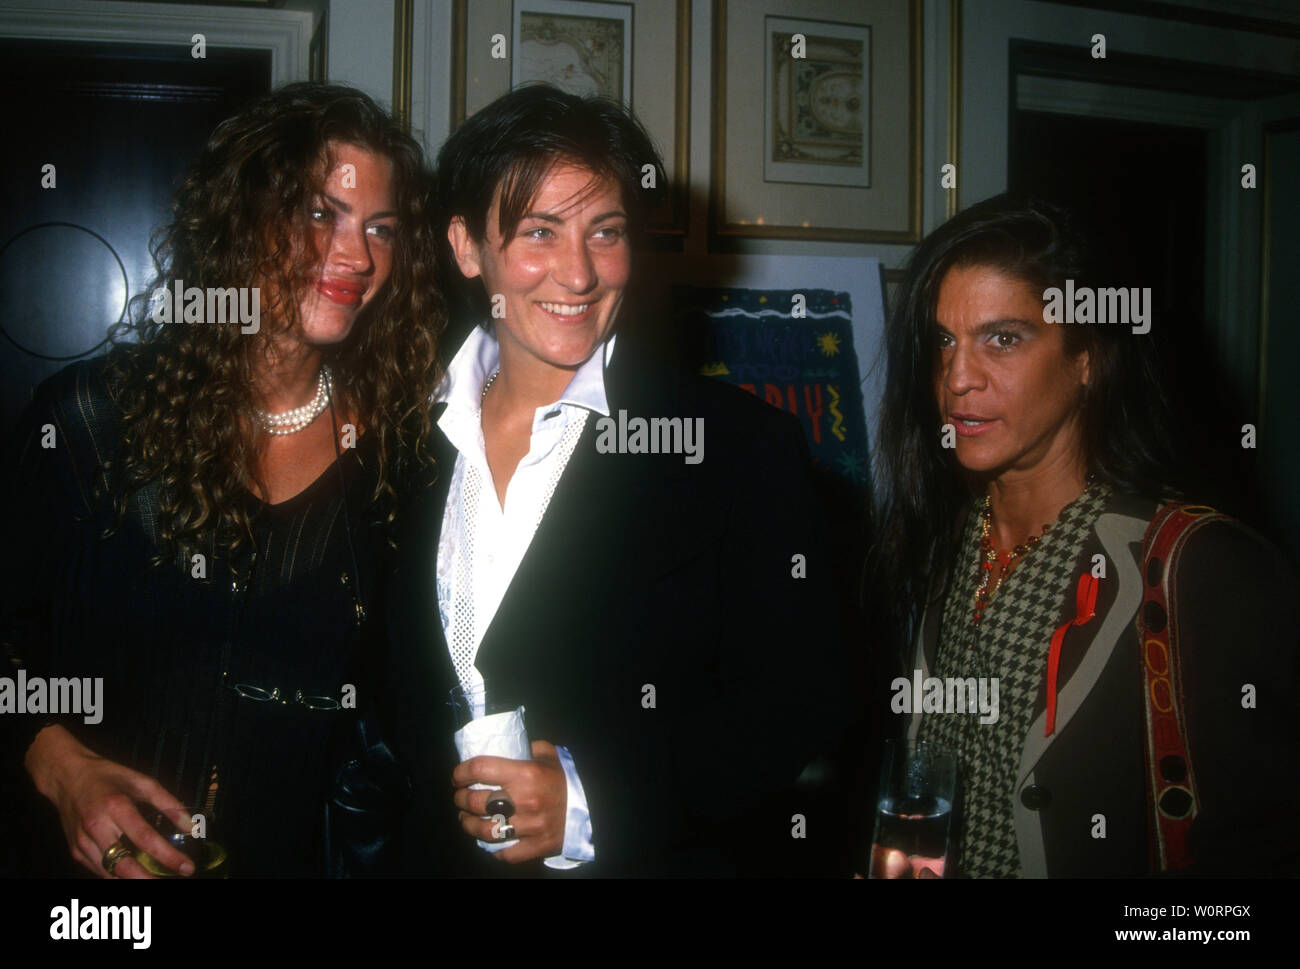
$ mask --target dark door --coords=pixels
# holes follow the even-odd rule
[[[1171,406],[1173,437],[1183,464],[1176,477],[1197,497],[1260,523],[1255,453],[1240,447],[1242,416],[1254,413],[1253,401],[1236,398],[1218,362],[1205,311],[1206,211],[1209,140],[1205,130],[1124,121],[1019,111],[1013,115],[1009,190],[1052,200],[1074,211],[1102,255],[1100,271],[1107,286],[1151,287],[1153,304],[1151,336],[1159,362],[1163,388]]]
[[[216,125],[270,86],[270,51],[208,50],[204,59],[192,58],[189,46],[128,45],[0,40],[0,73],[11,119],[0,164],[0,294],[0,435],[9,430],[38,382],[74,359],[102,351],[108,327],[122,317],[127,298],[142,291],[151,281],[150,234],[168,216],[170,197],[188,162],[197,154]]]
[[[0,167],[0,438],[6,437],[37,383],[78,357],[101,352],[109,326],[121,318],[126,298],[147,288],[154,273],[149,252],[150,232],[167,217],[172,190],[215,126],[252,97],[270,88],[270,52],[208,50],[204,61],[191,58],[188,48],[8,41],[0,41],[0,71],[9,115]],[[0,876],[33,870],[32,847],[61,843],[57,820],[51,810],[20,819],[13,807],[30,796],[30,783],[20,776],[21,764],[4,764],[0,774]],[[42,188],[46,165],[53,165],[54,188]],[[34,869],[49,870],[49,858],[40,858]]]

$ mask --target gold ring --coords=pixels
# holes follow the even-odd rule
[[[118,839],[109,846],[103,853],[101,864],[105,871],[112,875],[116,864],[124,857],[130,855],[131,851],[124,843],[123,839]]]

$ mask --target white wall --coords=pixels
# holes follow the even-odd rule
[[[961,118],[958,191],[963,206],[1006,189],[1009,110],[1009,46],[1012,39],[1090,46],[1093,33],[1106,34],[1108,50],[1300,76],[1300,42],[1293,39],[1028,0],[922,0],[923,228],[928,232],[946,218],[946,194],[939,186],[939,169],[947,160],[950,5],[961,4]],[[388,104],[392,94],[393,0],[296,0],[294,6],[326,3],[330,11],[330,79],[355,84]],[[412,121],[431,151],[436,151],[450,127],[451,0],[415,0]],[[711,88],[712,0],[692,0],[691,182],[696,204],[686,251],[701,252],[707,248],[706,211],[713,102]],[[737,241],[742,251],[807,255],[861,255],[878,257],[888,267],[902,266],[910,246],[764,240]],[[1267,14],[1273,11],[1257,3],[1251,14]]]
[[[435,152],[450,131],[450,63],[452,48],[450,0],[415,0],[415,30],[412,123],[423,132],[426,149]],[[938,182],[938,171],[945,159],[947,102],[948,0],[923,0],[924,71],[922,101],[924,141],[923,154],[925,172],[934,174],[923,185],[923,228],[928,231],[944,220],[946,200]],[[711,79],[712,0],[691,0],[691,35],[690,172],[694,205],[690,218],[691,231],[684,242],[686,252],[707,252],[707,205],[713,106]],[[886,267],[901,266],[912,248],[904,245],[803,242],[784,240],[742,240],[735,245],[742,252],[801,255],[867,256],[879,258]],[[387,78],[388,93],[381,98],[387,103],[391,98],[391,8],[382,30],[377,22],[382,19],[376,11],[370,31],[383,43],[357,42],[358,49],[373,47],[375,57],[382,57],[382,64],[372,69],[378,84],[382,75]],[[393,6],[389,0],[329,0],[332,19],[339,7]],[[336,25],[331,18],[330,79],[345,80],[335,69]],[[359,28],[364,16],[352,21]]]
[[[394,0],[329,0],[328,74],[331,81],[356,86],[386,106],[392,104]]]

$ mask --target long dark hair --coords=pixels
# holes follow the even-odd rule
[[[161,505],[160,538],[169,556],[202,546],[215,529],[232,552],[251,537],[249,514],[240,499],[266,439],[243,418],[254,405],[252,378],[273,334],[295,326],[302,286],[301,240],[310,239],[308,216],[331,167],[330,142],[354,145],[391,160],[398,222],[390,277],[342,344],[325,350],[338,395],[354,408],[378,446],[378,476],[373,500],[395,497],[392,480],[398,454],[427,459],[424,449],[430,428],[427,402],[437,382],[436,340],[445,322],[445,309],[435,281],[433,240],[422,149],[396,121],[364,93],[348,87],[297,82],[260,97],[216,129],[174,196],[171,222],[157,233],[152,248],[157,276],[147,292],[134,300],[132,317],[110,333],[117,346],[110,356],[110,388],[123,414],[117,515],[119,523],[130,493],[156,482]],[[238,325],[157,324],[149,312],[149,292],[183,278],[186,287],[260,287],[272,296],[257,334],[243,334]]]
[[[881,526],[866,569],[867,593],[897,624],[896,632],[910,631],[936,572],[948,567],[957,551],[962,511],[970,500],[973,483],[941,441],[939,409],[934,390],[937,298],[944,275],[954,267],[985,266],[1025,281],[1036,288],[1092,285],[1095,278],[1093,253],[1068,212],[1042,201],[1000,195],[976,204],[938,228],[921,243],[910,260],[886,333],[887,373],[876,475],[882,495]],[[1157,497],[1168,489],[1171,463],[1165,399],[1159,387],[1148,339],[1119,324],[1065,324],[1066,353],[1089,352],[1090,376],[1080,409],[1087,471],[1118,490]]]

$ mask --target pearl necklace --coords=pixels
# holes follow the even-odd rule
[[[328,367],[323,365],[319,373],[316,394],[307,404],[281,413],[274,413],[253,409],[253,416],[270,435],[281,436],[299,432],[313,423],[329,404],[332,386],[331,375]]]

